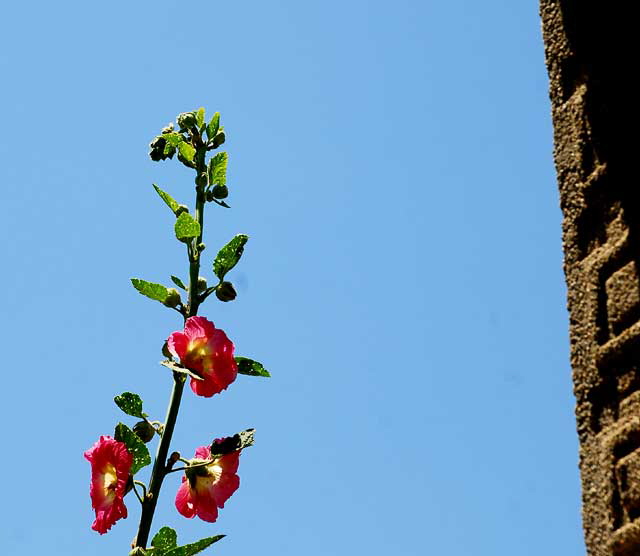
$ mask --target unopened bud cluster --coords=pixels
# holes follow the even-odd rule
[[[237,296],[236,292],[232,283],[227,281],[223,281],[217,286],[215,293],[217,298],[221,301],[226,302],[234,300]]]
[[[172,308],[176,308],[177,306],[181,304],[181,298],[180,294],[177,289],[173,288],[169,288],[167,291],[167,296],[164,302],[163,302],[165,306]]]
[[[196,114],[192,112],[186,112],[178,115],[177,119],[177,123],[181,131],[187,131],[192,129],[196,127],[197,121]]]
[[[136,434],[144,443],[148,443],[153,439],[156,432],[155,428],[148,421],[144,420],[140,421],[134,425],[133,430]]]

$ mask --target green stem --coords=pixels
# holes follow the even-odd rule
[[[146,548],[153,518],[162,483],[167,472],[167,456],[178,413],[185,382],[184,377],[178,373],[174,373],[174,383],[167,412],[165,429],[158,446],[150,483],[148,494],[143,503],[138,533],[136,539],[136,546]]]
[[[196,196],[195,219],[200,225],[200,234],[194,241],[190,249],[190,277],[188,297],[187,317],[193,316],[197,314],[199,303],[198,288],[198,284],[200,264],[200,253],[198,246],[202,243],[203,231],[203,218],[205,199],[204,188],[197,187],[196,190]]]
[[[178,414],[186,378],[182,373],[173,372],[174,382],[168,406],[164,429],[157,450],[148,491],[143,503],[138,532],[135,541],[135,546],[146,548],[157,503],[164,478],[171,470],[173,463],[167,461],[168,453]],[[199,304],[197,291],[200,266],[200,251],[198,247],[202,241],[205,198],[204,187],[196,186],[196,195],[195,218],[200,226],[200,234],[188,248],[190,267],[189,272],[190,280],[188,290],[188,304],[185,319],[197,314]],[[196,154],[196,178],[206,171],[205,159],[206,149],[199,148]]]

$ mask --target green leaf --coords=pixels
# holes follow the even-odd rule
[[[171,209],[174,214],[178,211],[179,203],[173,199],[170,195],[161,189],[155,184],[152,185],[156,191],[161,198],[167,205]]]
[[[187,289],[186,287],[180,278],[176,276],[172,275],[171,274],[171,279],[175,285],[181,288],[186,291]]]
[[[168,289],[164,286],[160,284],[145,281],[140,279],[132,278],[131,281],[135,289],[140,293],[154,300],[164,303],[169,295]]]
[[[196,150],[193,146],[188,143],[183,141],[178,144],[178,149],[181,155],[188,161],[192,163],[195,155]]]
[[[177,535],[176,531],[169,527],[165,526],[159,530],[153,538],[151,542],[151,546],[156,550],[164,552],[173,549],[177,547]]]
[[[252,446],[254,443],[254,437],[255,429],[251,428],[226,438],[220,442],[213,442],[210,447],[211,454],[214,456],[222,455],[246,448]]]
[[[131,470],[131,474],[134,475],[142,468],[150,464],[151,462],[151,458],[148,449],[142,440],[128,427],[122,423],[118,423],[115,429],[115,439],[126,444],[127,450],[133,455],[133,464]]]
[[[245,245],[248,239],[248,236],[243,234],[238,234],[218,252],[213,265],[214,272],[220,281],[224,280],[224,276],[235,266],[240,259],[243,253]]]
[[[147,417],[147,414],[142,411],[143,403],[139,395],[129,392],[125,392],[120,395],[115,397],[114,401],[119,408],[125,413],[134,417],[143,418]]]
[[[200,107],[196,112],[196,121],[198,129],[202,129],[204,125],[205,119],[205,111],[204,107]]]
[[[270,377],[270,373],[264,368],[262,364],[252,359],[240,356],[234,357],[238,367],[238,373],[251,376]]]
[[[205,538],[190,544],[174,548],[166,553],[165,556],[192,556],[204,550],[211,545],[225,537],[225,535],[217,535],[217,536]]]
[[[177,218],[174,229],[176,237],[179,241],[188,242],[193,238],[198,237],[200,233],[200,224],[188,213],[184,212]]]
[[[213,139],[217,133],[219,129],[220,119],[220,113],[216,112],[207,126],[206,130],[207,136],[209,140]]]
[[[218,185],[222,186],[226,185],[226,175],[228,160],[228,152],[220,152],[210,159],[208,170],[209,176],[209,186]]]
[[[180,143],[184,142],[185,139],[183,135],[177,132],[171,132],[173,133],[162,134],[161,137],[168,143],[166,144],[176,148]]]
[[[175,155],[176,147],[174,147],[168,143],[166,143],[163,150],[163,156],[166,157],[171,158]]]

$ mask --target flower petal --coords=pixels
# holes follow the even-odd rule
[[[198,459],[207,460],[212,457],[211,456],[211,451],[209,446],[201,446],[196,449],[194,457]]]
[[[236,473],[238,469],[239,461],[240,451],[235,451],[224,455],[220,458],[218,462],[221,467],[225,473],[232,474]],[[218,444],[218,439],[216,441]]]
[[[223,472],[219,480],[215,482],[212,486],[211,492],[219,508],[223,508],[225,503],[239,487],[240,481],[238,475],[226,473]]]
[[[215,328],[214,324],[204,317],[195,316],[188,318],[183,331],[174,332],[168,339],[168,347],[172,354],[180,358],[180,362],[186,367],[195,371],[202,376],[203,380],[191,379],[190,388],[199,396],[210,397],[226,388],[237,378],[237,365],[234,359],[234,347],[224,331]]]
[[[193,340],[195,338],[209,337],[215,332],[215,327],[213,323],[204,317],[200,316],[195,316],[187,319],[185,323],[184,331],[189,340]]]
[[[199,494],[195,497],[197,501],[196,510],[198,517],[205,521],[213,523],[217,520],[218,512],[217,504],[215,498],[206,494]]]
[[[183,475],[183,481],[177,492],[175,502],[176,507],[179,513],[185,517],[192,518],[196,515],[196,509],[192,497],[192,493],[188,482]]]
[[[188,338],[183,332],[177,331],[170,335],[167,341],[167,346],[171,354],[175,357],[177,357],[182,360],[186,356],[188,344]]]
[[[123,501],[133,460],[133,456],[128,452],[125,444],[107,436],[101,436],[94,446],[84,453],[85,458],[92,464],[92,475],[90,487],[90,495],[92,502],[92,506],[96,513],[96,518],[91,527],[101,534],[106,533],[117,520],[127,517],[127,509]]]
[[[236,473],[238,466],[240,450],[219,456],[213,464],[207,465],[205,469],[201,468],[195,468],[186,471],[185,475],[189,475],[189,480],[184,476],[176,497],[176,506],[179,512],[186,517],[193,517],[194,514],[208,522],[216,522],[218,515],[218,508],[223,508],[225,503],[229,498],[239,487],[240,479]],[[198,460],[208,460],[211,456],[210,446],[201,446],[196,449],[194,457]],[[223,442],[225,438],[214,440],[218,443]]]
[[[205,397],[211,397],[215,394],[220,392],[223,390],[218,385],[211,375],[205,375],[203,380],[199,380],[191,378],[190,382],[190,386],[193,392],[197,395]]]

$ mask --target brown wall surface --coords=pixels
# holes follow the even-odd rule
[[[637,96],[631,82],[637,72],[635,36],[639,35],[630,8],[635,3],[580,0],[540,0],[554,130],[554,152],[563,216],[563,241],[570,321],[571,358],[580,449],[584,531],[589,556],[640,556],[640,209],[636,146]]]

